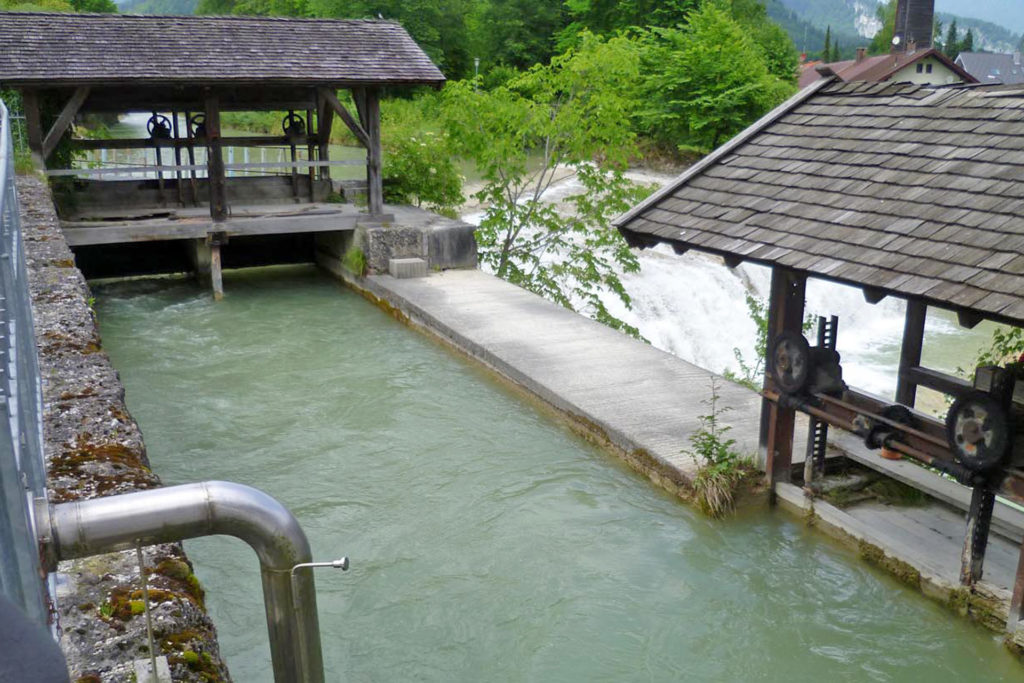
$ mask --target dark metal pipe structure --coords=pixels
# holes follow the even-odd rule
[[[280,502],[255,488],[230,482],[208,481],[88,500],[37,506],[36,519],[43,556],[51,569],[60,561],[133,548],[135,544],[150,545],[212,535],[230,535],[245,541],[256,551],[260,564],[275,683],[323,683],[324,676],[313,572],[309,567],[296,569],[293,582],[292,568],[312,561],[309,543],[297,520]]]

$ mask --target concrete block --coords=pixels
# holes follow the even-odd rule
[[[427,264],[425,260],[418,258],[406,258],[404,259],[390,259],[388,263],[388,270],[391,276],[399,279],[423,277],[427,276]]]
[[[430,267],[437,269],[466,268],[475,268],[477,264],[477,245],[474,235],[476,227],[460,221],[447,221],[444,223],[433,227],[428,235],[428,256]]]
[[[366,226],[358,229],[365,256],[367,268],[370,273],[383,273],[389,271],[389,264],[392,259],[424,258],[426,254],[425,236],[420,228],[396,226],[370,227]]]

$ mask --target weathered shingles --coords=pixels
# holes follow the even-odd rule
[[[49,82],[242,82],[262,80],[333,83],[443,83],[443,75],[400,25],[385,21],[349,20],[316,20],[258,17],[217,17],[0,13],[0,81],[9,84]]]
[[[1024,88],[998,88],[999,97],[992,97],[993,88],[933,88],[902,83],[865,87],[834,83],[737,148],[720,164],[713,165],[664,198],[656,231],[687,244],[746,257],[957,306],[965,306],[1010,319],[1024,320]],[[657,209],[656,205],[635,220],[642,220]]]

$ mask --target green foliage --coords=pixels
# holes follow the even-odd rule
[[[946,56],[951,56],[954,60],[960,51],[959,44],[957,24],[955,19],[950,23],[944,42],[944,48]]]
[[[990,346],[980,352],[976,362],[977,366],[990,365],[1005,365],[1016,362],[1024,362],[1024,327],[998,326],[993,332]]]
[[[367,270],[367,263],[365,255],[361,248],[352,245],[342,256],[341,263],[344,268],[357,277],[361,277],[365,275]]]
[[[453,218],[457,217],[457,209],[465,201],[462,192],[462,179],[454,162],[448,134],[435,134],[429,131],[416,136],[393,135],[384,143],[383,174],[385,201],[392,203],[414,204]]]
[[[878,5],[876,12],[876,17],[881,23],[882,27],[873,38],[869,46],[869,54],[874,55],[885,54],[890,52],[892,45],[891,45],[895,27],[895,20],[897,0],[888,0]]]
[[[791,83],[769,73],[762,52],[742,26],[716,3],[708,1],[698,11],[691,14],[689,24],[681,29],[652,28],[645,36],[644,64],[649,73],[643,84],[644,99],[648,107],[639,114],[643,130],[665,144],[697,146],[709,151],[740,131],[769,110],[786,99],[796,88]]]
[[[743,479],[750,464],[736,451],[735,440],[727,436],[732,427],[721,423],[721,415],[730,408],[719,408],[719,387],[716,379],[713,375],[710,380],[711,397],[702,402],[710,408],[709,414],[699,416],[700,427],[690,435],[691,447],[682,452],[692,458],[699,468],[693,482],[699,508],[710,517],[722,517],[734,508],[736,489]]]
[[[485,63],[492,65],[502,64],[524,70],[535,64],[546,63],[556,52],[556,37],[567,24],[562,0],[496,0],[486,3],[481,18],[481,26],[486,32],[486,40],[481,41],[480,46],[483,50]]]
[[[477,10],[478,3],[472,0],[199,0],[195,14],[315,17],[332,18],[382,18],[400,23],[439,67],[452,79],[470,75],[472,68],[470,49],[469,21]]]
[[[587,33],[578,48],[553,59],[549,66],[537,66],[492,91],[479,90],[471,83],[451,83],[444,91],[444,112],[449,133],[460,154],[474,162],[486,185],[476,195],[487,207],[476,234],[481,261],[504,279],[636,336],[638,331],[612,316],[601,299],[602,290],[614,292],[627,308],[631,304],[617,273],[637,271],[637,261],[617,231],[610,228],[610,220],[648,193],[623,179],[622,168],[633,147],[634,137],[629,122],[634,100],[631,93],[638,77],[639,59],[635,44],[622,36],[605,41]],[[582,191],[564,199],[565,211],[540,199],[557,178],[574,175]]]
[[[118,9],[116,4],[111,0],[69,0],[72,9],[76,12],[99,13],[117,13]]]
[[[125,13],[163,15],[190,15],[194,14],[199,0],[128,0],[119,6],[119,12]]]

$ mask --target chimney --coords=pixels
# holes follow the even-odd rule
[[[856,54],[855,63],[860,63],[865,59],[866,55],[867,48],[863,47],[858,47],[856,50]]]
[[[932,47],[932,36],[934,17],[934,0],[897,0],[894,32],[891,52],[911,52],[911,44],[917,49],[928,49]]]

